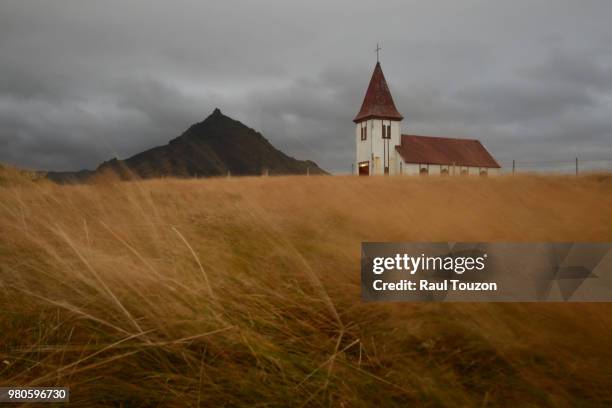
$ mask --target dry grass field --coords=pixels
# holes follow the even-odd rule
[[[359,259],[361,241],[612,241],[612,176],[527,176],[488,178],[433,178],[273,177],[191,180],[164,180],[67,186],[25,181],[0,185],[0,385],[69,386],[72,406],[174,407],[185,406],[420,406],[424,407],[485,406],[612,406],[612,304],[442,304],[430,303],[368,304],[360,302]]]

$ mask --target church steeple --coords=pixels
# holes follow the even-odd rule
[[[386,81],[379,62],[377,61],[360,110],[353,121],[357,123],[365,120],[372,119],[402,120],[403,116],[398,111],[395,105]]]

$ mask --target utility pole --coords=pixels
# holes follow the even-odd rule
[[[579,171],[578,156],[577,158],[576,156],[575,161],[575,171],[577,177],[579,173]]]

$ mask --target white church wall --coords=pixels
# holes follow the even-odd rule
[[[465,171],[469,175],[480,175],[481,170],[486,170],[488,175],[496,175],[501,174],[500,169],[494,168],[484,168],[468,166],[462,166],[444,165],[420,163],[420,164],[402,162],[401,172],[398,165],[398,174],[407,175],[421,175],[420,169],[428,169],[428,175],[435,176],[441,176],[443,175],[442,171],[446,169],[450,176],[454,175],[458,176],[462,175],[462,171]]]
[[[370,164],[370,175],[384,175],[384,159],[385,139],[382,138],[382,124],[391,125],[391,138],[389,141],[389,170],[390,174],[397,174],[398,162],[395,148],[400,142],[400,122],[377,119],[372,119],[356,124],[355,133],[356,144],[357,148],[355,168],[358,174],[358,163],[368,161]],[[361,141],[361,126],[367,127],[367,133],[366,140]]]
[[[375,164],[374,169],[373,175],[382,175],[383,173],[382,165],[383,147],[381,135],[382,135],[382,128],[380,120],[368,120],[368,125],[371,137],[372,154],[373,154]]]
[[[361,124],[358,123],[355,129],[356,156],[355,159],[355,170],[358,175],[359,169],[359,163],[370,159],[367,156],[368,149],[366,148],[366,144],[367,140],[361,140]]]
[[[379,156],[374,155],[373,168],[373,172],[370,174],[374,175],[378,175],[382,174],[381,167],[381,157]]]
[[[401,122],[399,121],[391,121],[391,144],[393,144],[393,148],[395,151],[395,146],[399,146],[401,143]]]
[[[402,166],[402,174],[405,175],[419,175],[419,164],[407,163],[404,162]]]
[[[390,174],[395,175],[399,174],[398,170],[398,166],[401,159],[398,154],[396,150],[396,146],[399,146],[401,142],[401,121],[385,121],[386,125],[390,123],[391,127],[391,139],[389,143],[389,152],[390,157],[389,170]]]
[[[394,162],[395,166],[394,167],[394,174],[399,175],[403,174],[404,170],[405,162],[404,164],[403,160],[400,155],[394,147],[393,152]]]

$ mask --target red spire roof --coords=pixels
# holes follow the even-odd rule
[[[383,73],[379,62],[377,62],[364,98],[363,103],[359,112],[353,121],[358,122],[372,118],[398,120],[402,120],[403,118],[396,108]]]

